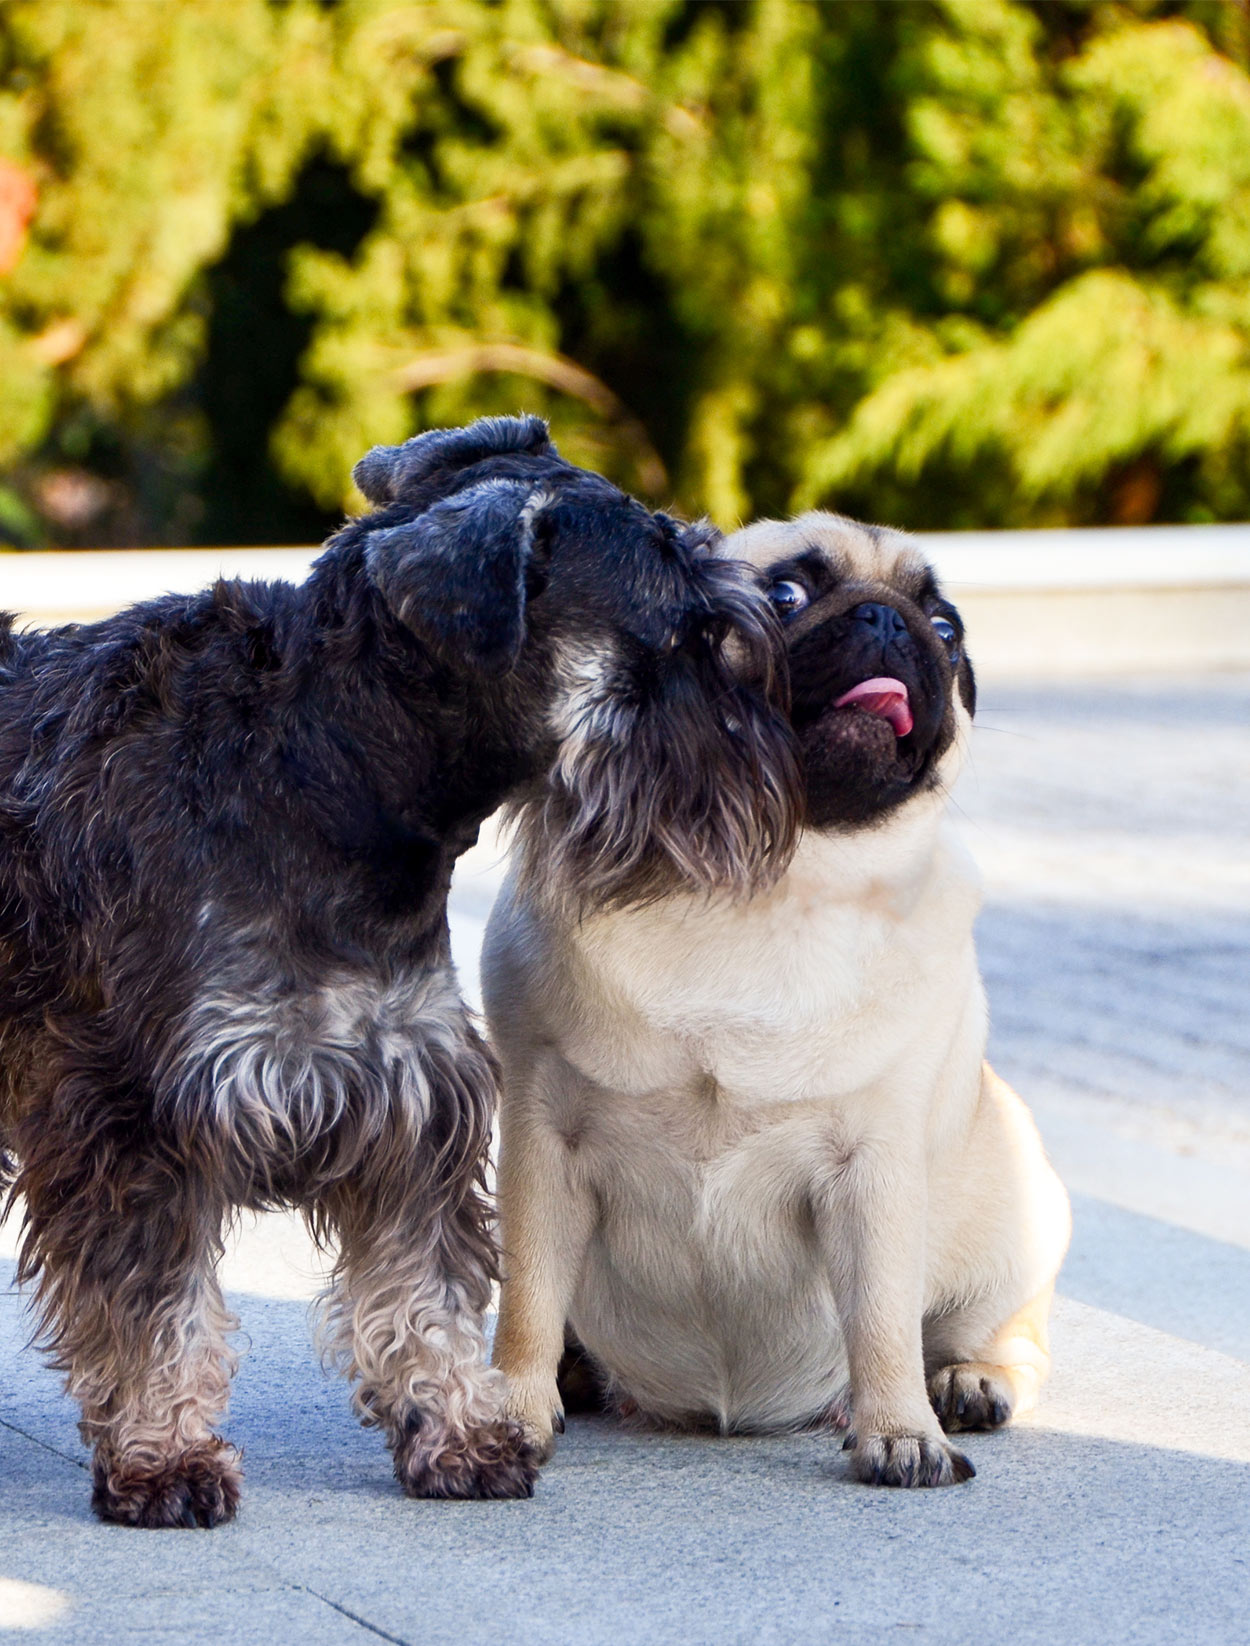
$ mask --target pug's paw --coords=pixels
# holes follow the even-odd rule
[[[537,1455],[540,1464],[549,1461],[555,1450],[557,1435],[564,1432],[564,1412],[555,1378],[526,1381],[509,1379],[505,1405],[506,1414],[520,1424],[526,1440]]]
[[[947,1444],[940,1435],[866,1433],[862,1437],[854,1434],[848,1437],[845,1448],[851,1451],[851,1467],[856,1479],[866,1484],[896,1487],[936,1487],[961,1483],[975,1476],[975,1468],[966,1456]]]
[[[961,1430],[988,1430],[1000,1428],[1010,1421],[1015,1404],[1015,1391],[1006,1368],[979,1362],[949,1364],[934,1374],[929,1383],[930,1401],[944,1430],[949,1433]]]

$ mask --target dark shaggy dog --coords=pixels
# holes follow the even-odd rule
[[[784,857],[793,830],[794,784],[787,730],[765,701],[734,689],[720,651],[727,636],[768,658],[772,620],[739,571],[706,555],[707,540],[563,462],[536,419],[488,420],[371,452],[356,474],[376,510],[338,533],[303,586],[224,583],[195,597],[164,597],[92,626],[0,636],[0,1136],[27,1212],[19,1274],[36,1282],[42,1339],[83,1410],[82,1435],[94,1448],[94,1505],[103,1518],[144,1526],[214,1525],[236,1510],[239,1457],[214,1430],[229,1395],[231,1325],[214,1274],[225,1222],[236,1208],[296,1205],[339,1252],[327,1310],[329,1339],[365,1421],[383,1428],[402,1487],[413,1496],[517,1496],[531,1491],[535,1463],[482,1356],[482,1321],[496,1260],[481,1180],[496,1087],[494,1065],[461,1004],[450,962],[445,903],[454,861],[499,802],[549,778],[552,844],[581,866],[587,891],[608,901],[638,897],[650,837],[680,883],[748,883]],[[647,725],[659,704],[670,738],[629,740],[630,724]]]

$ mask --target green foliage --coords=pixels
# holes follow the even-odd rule
[[[0,408],[0,458],[42,455],[54,476],[63,457],[107,470],[109,455],[129,440],[133,466],[156,471],[149,484],[164,502],[161,470],[180,466],[204,435],[173,394],[191,377],[202,351],[205,318],[195,300],[197,277],[226,248],[234,223],[282,196],[312,135],[308,114],[280,66],[297,64],[310,19],[296,8],[283,11],[252,0],[180,0],[175,6],[119,0],[10,0],[0,12],[0,124],[9,157],[29,167],[39,191],[39,207],[26,252],[3,285],[0,340],[5,376]],[[27,481],[39,497],[38,472]]]
[[[1242,6],[1148,0],[830,0],[337,0],[9,0],[0,10],[0,155],[27,172],[40,196],[23,255],[0,281],[0,461],[7,469],[0,533],[65,541],[310,537],[352,500],[346,475],[366,446],[436,424],[521,405],[547,413],[567,451],[649,496],[732,520],[819,503],[919,527],[1250,515],[1250,37]]]
[[[848,491],[867,496],[882,477],[920,493],[931,475],[964,492],[955,520],[976,518],[976,476],[986,472],[1001,523],[1091,518],[1153,518],[1163,506],[1187,519],[1246,514],[1250,495],[1250,80],[1191,20],[1115,17],[1056,62],[1048,62],[1037,17],[1003,0],[946,0],[940,27],[921,34],[909,48],[915,84],[925,87],[910,106],[914,188],[930,200],[934,278],[945,312],[931,334],[940,345],[928,361],[891,360],[836,434],[811,457],[796,495],[804,502]]]

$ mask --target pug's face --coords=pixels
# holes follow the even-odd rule
[[[974,674],[963,648],[963,626],[956,610],[942,595],[933,572],[917,544],[901,533],[822,513],[808,513],[789,522],[760,521],[725,540],[722,553],[753,564],[786,629],[793,719],[805,770],[807,821],[810,827],[851,829],[871,825],[915,796],[949,784],[957,768],[975,704]]]

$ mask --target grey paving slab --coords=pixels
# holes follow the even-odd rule
[[[221,1641],[226,1646],[255,1641],[311,1643],[315,1646],[339,1646],[340,1642],[376,1640],[376,1633],[326,1598],[276,1580],[262,1587],[250,1587],[241,1573],[220,1584],[205,1586],[193,1579],[175,1579],[166,1588],[141,1576],[138,1582],[123,1580],[111,1586],[93,1585],[89,1597],[52,1584],[24,1584],[15,1591],[7,1623],[4,1618],[4,1586],[0,1582],[0,1631],[48,1642],[72,1642],[76,1646],[116,1646],[123,1642]]]
[[[1164,1145],[1250,1160],[1250,676],[1233,674],[1034,687],[993,685],[982,695],[971,763],[956,793],[967,839],[986,873],[987,899],[979,930],[980,953],[992,1005],[991,1055],[1031,1099],[1067,1100]]]
[[[89,1515],[84,1454],[57,1379],[24,1350],[21,1300],[0,1291],[0,1635],[72,1643],[172,1640],[263,1646],[289,1642],[511,1643],[568,1646],[881,1641],[1241,1646],[1250,1633],[1250,848],[1250,677],[988,689],[960,807],[988,886],[980,943],[992,1003],[994,1059],[1034,1104],[1051,1152],[1074,1191],[1076,1230],[1055,1316],[1055,1370],[1039,1412],[1008,1433],[968,1440],[979,1475],[966,1489],[888,1494],[851,1483],[835,1441],[824,1435],[733,1441],[635,1434],[603,1421],[575,1420],[531,1504],[410,1504],[396,1491],[380,1441],[353,1423],[341,1384],[322,1373],[311,1344],[309,1305],[321,1266],[294,1221],[274,1218],[240,1231],[224,1266],[245,1349],[228,1426],[245,1451],[246,1497],[238,1522],[212,1533],[139,1534],[97,1525]],[[488,838],[458,874],[452,931],[467,990],[474,993],[477,944],[500,869]]]
[[[4,1547],[4,1573],[67,1596],[72,1610],[46,1636],[77,1640],[159,1638],[350,1641],[373,1631],[408,1642],[861,1640],[872,1630],[907,1630],[933,1641],[1010,1642],[1026,1636],[1076,1641],[1168,1641],[1237,1641],[1250,1530],[1250,1366],[1078,1303],[1061,1304],[1056,1329],[1057,1371],[1042,1412],[1011,1433],[967,1441],[980,1474],[966,1490],[929,1494],[881,1493],[851,1483],[834,1437],[813,1435],[759,1441],[635,1435],[602,1421],[575,1421],[533,1504],[413,1504],[398,1497],[376,1439],[339,1420],[305,1346],[301,1307],[236,1297],[253,1346],[240,1374],[232,1431],[246,1449],[249,1495],[238,1523],[215,1533],[130,1534],[89,1520],[82,1468],[48,1453],[11,1473],[12,1431],[0,1456],[10,1491],[36,1492],[38,1502]],[[17,1398],[18,1420],[69,1447],[72,1413],[50,1430],[48,1403]],[[275,1407],[268,1398],[279,1376],[286,1399]]]
[[[1245,1246],[1217,1240],[1159,1218],[1145,1215],[1088,1195],[1073,1195],[1074,1231],[1061,1282],[1066,1297],[1123,1315],[1173,1335],[1211,1347],[1250,1363],[1250,1251]]]

